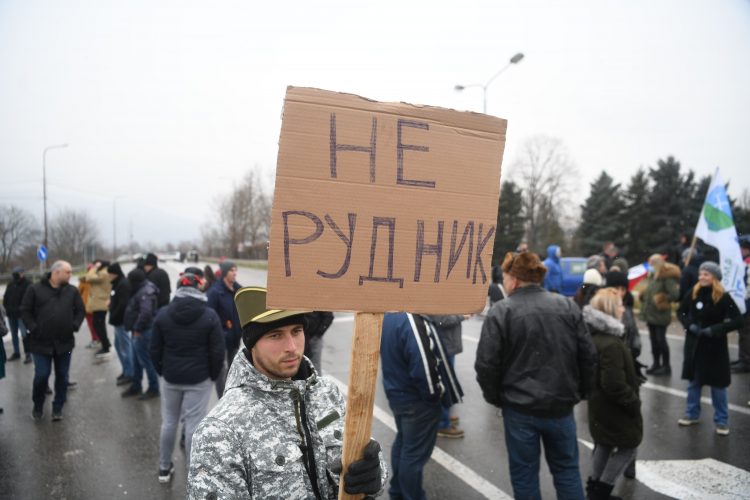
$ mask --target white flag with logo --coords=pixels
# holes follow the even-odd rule
[[[717,169],[709,188],[696,230],[696,236],[702,239],[706,244],[716,247],[719,252],[720,260],[719,264],[722,272],[722,284],[727,292],[731,295],[741,312],[745,314],[745,284],[744,280],[745,268],[740,249],[738,237],[733,218],[729,201],[724,184]]]

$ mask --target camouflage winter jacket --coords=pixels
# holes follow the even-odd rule
[[[316,493],[310,478],[315,476],[320,499],[337,499],[339,477],[329,469],[341,459],[345,405],[341,392],[331,380],[318,376],[308,359],[304,358],[297,377],[291,381],[272,380],[255,370],[244,350],[235,357],[229,372],[223,397],[197,428],[192,440],[188,486],[188,499],[316,499]],[[382,488],[386,480],[386,466],[381,453]],[[312,441],[310,449],[304,445]]]

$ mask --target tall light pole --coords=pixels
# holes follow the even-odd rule
[[[117,259],[116,248],[117,248],[116,241],[116,204],[117,200],[125,198],[125,196],[119,196],[113,198],[113,240],[112,261],[116,263]]]
[[[43,152],[43,192],[44,214],[44,237],[43,244],[46,248],[48,244],[48,234],[47,211],[47,200],[46,177],[46,155],[48,151],[52,149],[56,149],[67,148],[69,144],[65,143],[66,144],[53,145],[46,147]]]
[[[496,73],[484,84],[470,84],[464,85],[458,84],[453,88],[457,91],[462,91],[467,88],[476,87],[482,88],[483,92],[483,113],[487,114],[487,90],[490,84],[501,74],[511,66],[520,62],[524,58],[524,54],[519,52],[513,56],[505,66],[504,66]]]

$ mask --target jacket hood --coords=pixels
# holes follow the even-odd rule
[[[146,280],[141,282],[140,286],[136,286],[136,290],[143,293],[150,293],[158,295],[159,291],[158,287],[150,281]]]
[[[245,348],[238,352],[233,361],[228,373],[226,383],[225,392],[234,388],[249,387],[266,392],[270,392],[287,391],[293,388],[302,389],[317,381],[317,373],[309,359],[303,356],[299,372],[291,381],[283,380],[273,380],[258,371],[248,359],[250,355]]]
[[[622,337],[625,332],[622,322],[613,317],[598,310],[587,304],[582,310],[583,320],[591,330],[600,333],[611,335],[618,337]]]
[[[555,262],[559,262],[559,260],[558,251],[560,247],[557,245],[549,245],[547,249],[547,259],[551,259]]]
[[[668,262],[663,264],[661,268],[656,272],[655,279],[680,279],[681,274],[680,268],[676,265]]]
[[[168,313],[175,323],[182,325],[187,325],[192,323],[199,319],[204,313],[207,306],[206,301],[195,297],[183,295],[183,296],[176,296],[172,302],[168,305]]]

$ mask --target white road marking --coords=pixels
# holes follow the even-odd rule
[[[485,479],[473,470],[437,446],[435,446],[431,458],[456,476],[480,494],[486,498],[494,500],[512,500],[512,496],[507,494]],[[393,431],[397,432],[395,421],[389,413],[375,405],[373,411],[373,416]],[[331,375],[328,375],[339,387],[345,395],[349,391],[346,384]]]
[[[591,450],[595,449],[594,448],[594,443],[588,441],[581,438],[578,438],[577,441],[587,448]]]
[[[80,449],[75,449],[73,450],[67,451],[63,453],[63,458],[67,458],[79,455],[84,453],[84,450]]]
[[[687,392],[672,388],[647,382],[640,387],[669,394],[686,399],[687,399]],[[730,410],[745,414],[750,416],[750,407],[745,407],[730,403],[728,406]],[[712,400],[708,397],[702,397],[700,402],[710,405]]]
[[[738,468],[710,458],[701,460],[643,461],[637,461],[638,480],[653,490],[668,496],[688,500],[729,499],[750,499],[750,473]]]

